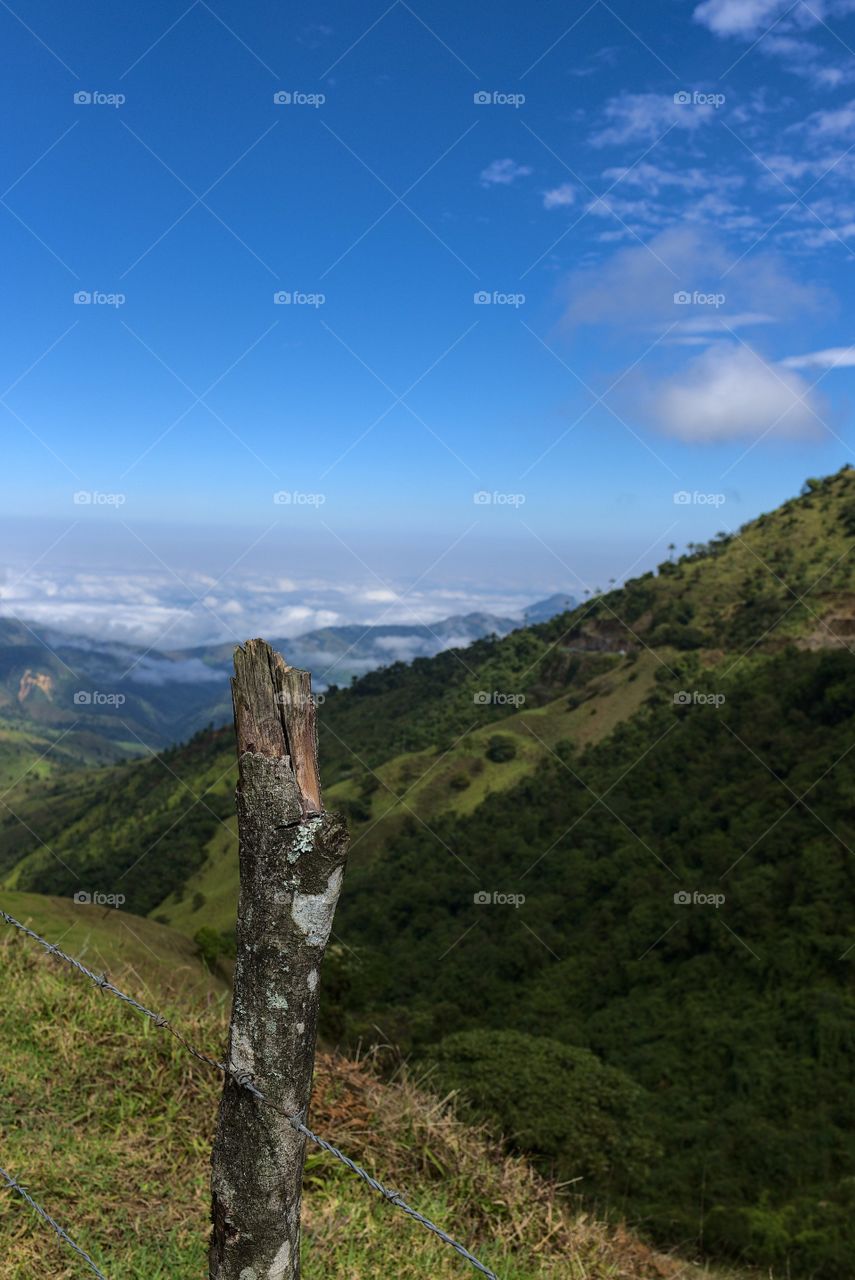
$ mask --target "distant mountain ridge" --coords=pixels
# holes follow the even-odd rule
[[[430,658],[449,648],[461,648],[490,635],[505,636],[515,629],[548,619],[576,605],[570,596],[555,595],[528,607],[520,617],[496,615],[483,611],[451,616],[433,623],[413,624],[342,624],[314,630],[295,637],[274,639],[270,642],[286,655],[290,663],[312,670],[315,687],[320,691],[332,684],[349,684],[352,678],[395,661],[409,662],[417,658]],[[230,670],[234,645],[228,643],[215,646],[203,646],[172,655],[198,658],[209,666]]]
[[[536,603],[525,610],[523,616],[525,625],[529,626],[549,621],[554,617],[562,613],[572,611],[578,603],[573,596],[561,594],[554,594],[544,600]]]
[[[100,642],[23,621],[0,617],[0,737],[3,727],[39,733],[63,732],[67,751],[77,743],[80,762],[96,763],[159,748],[183,740],[207,724],[225,722],[231,715],[228,680],[234,647],[233,643],[164,652],[114,641]],[[461,648],[490,635],[503,636],[528,623],[530,615],[541,620],[568,606],[569,596],[558,595],[532,605],[521,619],[478,611],[426,624],[345,624],[271,641],[293,664],[312,670],[318,692],[333,684],[349,684],[353,678],[390,663],[432,657],[448,648]]]

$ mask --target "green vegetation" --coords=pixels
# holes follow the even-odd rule
[[[517,753],[517,749],[513,739],[504,734],[495,734],[490,737],[486,753],[488,759],[495,763],[502,763],[514,759]]]
[[[444,1039],[434,1054],[439,1085],[459,1092],[480,1119],[497,1122],[511,1141],[534,1156],[561,1182],[583,1182],[586,1193],[603,1196],[629,1185],[639,1186],[649,1174],[651,1163],[663,1154],[656,1143],[651,1122],[650,1100],[626,1074],[605,1065],[590,1051],[546,1038],[513,1031],[475,1031],[459,1032]]]
[[[71,899],[60,899],[37,894],[0,891],[0,908],[49,941],[58,943],[64,951],[80,960],[94,972],[109,974],[126,973],[138,990],[166,992],[171,996],[191,1000],[201,995],[222,997],[227,989],[224,983],[201,968],[193,942],[183,934],[121,909],[76,903]],[[0,942],[10,928],[0,921]]]
[[[646,1089],[664,1158],[619,1202],[665,1240],[696,1234],[702,1204],[702,1244],[811,1275],[844,1279],[851,1259],[852,1123],[855,1095],[849,1064],[855,1045],[851,968],[854,829],[850,775],[836,766],[851,748],[855,701],[855,658],[846,651],[806,652],[788,649],[727,673],[708,671],[699,687],[725,695],[724,704],[674,703],[674,692],[692,686],[694,659],[664,679],[648,705],[606,740],[579,755],[572,746],[516,788],[493,795],[470,817],[404,825],[389,855],[353,866],[336,931],[345,943],[359,948],[363,966],[350,1002],[353,1036],[376,1025],[404,1049],[431,1056],[431,1047],[449,1033],[485,1024],[584,1047]],[[523,905],[478,902],[481,892],[526,896]],[[510,1080],[525,1067],[509,1055],[493,1069]],[[502,1082],[495,1082],[495,1109],[507,1124]],[[554,1109],[545,1109],[544,1125],[554,1116],[556,1142],[563,1124]]]
[[[205,1273],[209,1221],[209,1158],[220,1088],[219,1077],[198,1066],[173,1038],[38,952],[12,932],[0,936],[0,1003],[4,1032],[0,1098],[3,1162],[114,1280],[189,1280]],[[612,1230],[573,1212],[524,1162],[507,1157],[489,1135],[461,1124],[447,1106],[405,1077],[385,1085],[363,1064],[322,1053],[318,1060],[311,1120],[379,1176],[405,1191],[420,1208],[470,1244],[506,1280],[700,1280],[709,1273],[673,1258],[654,1254],[624,1230]],[[467,1270],[455,1253],[387,1205],[322,1153],[311,1152],[306,1166],[303,1264],[306,1280],[345,1276],[350,1280],[368,1280],[380,1274],[411,1280],[460,1280]],[[32,1276],[83,1277],[89,1272],[12,1191],[0,1190],[0,1268],[5,1280],[32,1280]],[[115,979],[168,1014],[192,1042],[221,1054],[225,1030],[223,1002],[193,1004],[177,993],[161,964],[144,990],[130,971],[114,973]],[[138,919],[156,954],[161,940],[170,953],[167,931]]]
[[[234,932],[226,932],[217,930],[210,926],[203,926],[195,933],[194,938],[198,955],[209,971],[215,972],[224,961],[235,958],[236,941]]]
[[[8,887],[70,897],[79,889],[125,895],[127,908],[141,914],[154,911],[170,888],[181,885],[204,862],[206,845],[233,811],[233,751],[227,731],[205,731],[196,735],[186,747],[173,749],[134,765],[124,764],[88,773],[71,773],[60,778],[5,819],[0,832],[0,871]]]

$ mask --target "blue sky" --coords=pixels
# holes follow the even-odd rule
[[[678,546],[735,526],[848,460],[854,334],[850,280],[855,219],[855,3],[851,0],[664,0],[652,4],[376,3],[163,3],[68,6],[40,1],[0,8],[7,67],[0,92],[10,128],[2,175],[7,327],[2,352],[3,510],[7,535],[0,608],[91,630],[119,628],[153,641],[179,606],[190,613],[163,643],[272,626],[302,630],[318,621],[440,616],[482,603],[506,608],[554,589],[580,591],[652,566]]]

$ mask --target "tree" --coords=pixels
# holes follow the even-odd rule
[[[517,748],[512,738],[505,735],[496,734],[490,737],[486,753],[488,759],[496,763],[506,762],[514,758],[517,753]]]
[[[515,1031],[460,1031],[442,1040],[436,1053],[437,1072],[443,1088],[459,1090],[463,1099],[479,1117],[497,1120],[506,1138],[537,1157],[561,1179],[583,1178],[585,1192],[610,1187],[614,1192],[641,1178],[658,1151],[650,1133],[646,1092],[622,1072],[602,1063],[592,1051]]]

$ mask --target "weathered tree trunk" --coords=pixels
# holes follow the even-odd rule
[[[339,817],[322,812],[314,711],[309,674],[290,667],[263,641],[253,640],[235,651],[235,676],[232,685],[239,764],[237,800],[241,886],[237,926],[237,949],[228,1061],[234,1072],[247,1073],[264,1095],[290,1116],[304,1116],[309,1103],[317,1026],[320,969],[338,898],[347,852],[347,831]],[[283,1116],[227,1077],[222,1096],[212,1162],[212,1234],[209,1258],[209,1280],[300,1280],[300,1209],[305,1140]]]

